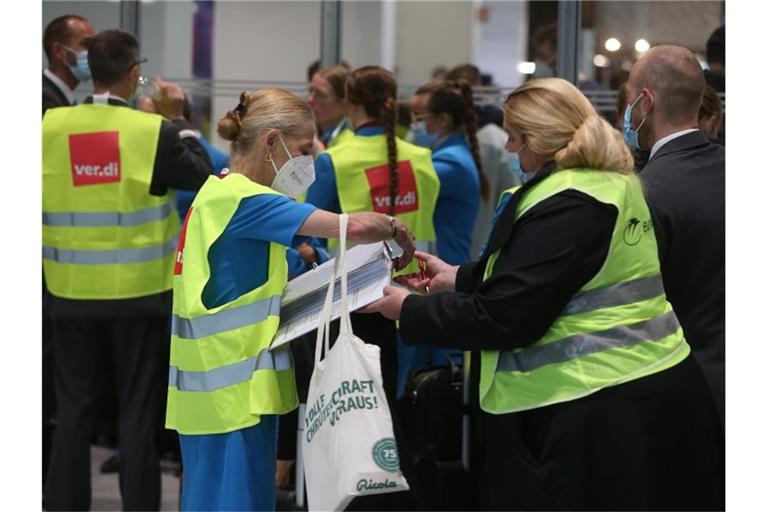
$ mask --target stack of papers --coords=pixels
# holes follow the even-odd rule
[[[334,258],[289,282],[281,301],[280,324],[271,346],[272,349],[285,345],[292,340],[317,328],[319,324],[321,314],[336,260]],[[347,251],[348,291],[348,305],[350,312],[363,307],[383,297],[383,288],[391,283],[392,262],[383,243],[379,242],[373,244],[357,245]],[[336,277],[332,320],[339,318],[341,289],[340,277]]]

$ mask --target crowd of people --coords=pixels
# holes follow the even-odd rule
[[[671,45],[655,46],[636,62],[619,94],[615,127],[600,115],[576,85],[553,76],[531,79],[511,92],[501,105],[477,102],[472,89],[482,83],[479,69],[467,63],[418,88],[407,103],[399,102],[395,75],[380,66],[310,66],[307,101],[280,87],[246,91],[216,125],[217,136],[230,144],[228,154],[215,149],[192,124],[190,100],[179,86],[157,78],[154,98],[140,96],[141,54],[136,36],[116,28],[96,32],[86,18],[68,14],[50,22],[42,41],[49,64],[43,75],[43,502],[47,510],[88,510],[91,503],[90,442],[105,390],[112,386],[117,418],[120,489],[125,510],[160,508],[159,440],[164,428],[177,432],[183,470],[182,510],[275,510],[278,490],[291,487],[296,456],[297,405],[305,400],[314,359],[311,334],[277,350],[269,350],[280,320],[280,299],[287,282],[331,258],[338,243],[340,214],[349,214],[348,238],[352,243],[395,242],[394,285],[386,287],[382,298],[351,315],[355,335],[380,348],[383,384],[393,418],[401,468],[411,490],[354,499],[349,510],[402,510],[450,508],[438,495],[440,470],[426,474],[403,417],[409,381],[418,370],[447,364],[467,367],[472,458],[458,482],[473,508],[513,510],[590,509],[724,509],[725,447],[724,217],[725,165],[723,115],[717,87],[724,84],[724,28],[715,32],[706,46],[712,63],[706,75],[691,50]],[[78,105],[73,90],[92,81],[92,93]]]

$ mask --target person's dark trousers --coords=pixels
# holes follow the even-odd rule
[[[45,491],[45,505],[47,510],[88,510],[91,500],[90,463],[90,440],[98,402],[105,379],[114,378],[119,402],[119,441],[121,449],[120,489],[125,510],[158,510],[160,505],[160,474],[156,440],[159,415],[161,381],[167,378],[168,367],[163,365],[170,345],[167,317],[147,318],[93,319],[54,319],[54,341],[56,349],[56,391],[59,421],[55,435]],[[104,368],[109,357],[114,361],[114,375],[107,375]]]
[[[704,377],[692,355],[679,364],[655,374],[601,390],[587,397],[515,413],[501,414],[483,413],[485,465],[481,480],[487,487],[487,510],[725,510],[724,434]]]
[[[42,305],[42,379],[42,454],[43,458],[42,465],[42,479],[44,484],[46,478],[55,423],[56,405],[54,379],[54,356],[52,320],[47,310],[45,298],[46,292],[46,286],[43,279],[42,292],[43,298]]]

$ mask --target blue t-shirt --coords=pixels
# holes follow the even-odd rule
[[[439,257],[447,263],[454,265],[462,264],[469,261],[474,224],[481,201],[480,182],[477,168],[464,135],[460,133],[454,133],[438,144],[432,155],[433,164],[440,181],[440,190],[434,214],[434,222],[436,234],[436,243]]]
[[[221,235],[212,245],[208,254],[211,276],[202,293],[203,304],[209,309],[228,303],[264,284],[268,280],[269,243],[273,242],[288,247],[296,247],[308,239],[296,235],[308,216],[317,209],[310,204],[298,203],[284,196],[274,194],[262,194],[243,199],[231,220]]]
[[[286,252],[286,257],[288,264],[288,279],[290,280],[312,269],[312,264],[305,261],[301,256],[298,250],[293,248],[288,248]],[[329,260],[330,256],[325,243],[321,242],[317,237],[307,237],[304,241],[315,250],[316,264],[319,265]]]

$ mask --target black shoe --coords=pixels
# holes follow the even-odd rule
[[[117,453],[116,453],[101,464],[100,471],[103,474],[114,473],[118,473],[120,470],[120,459]]]

